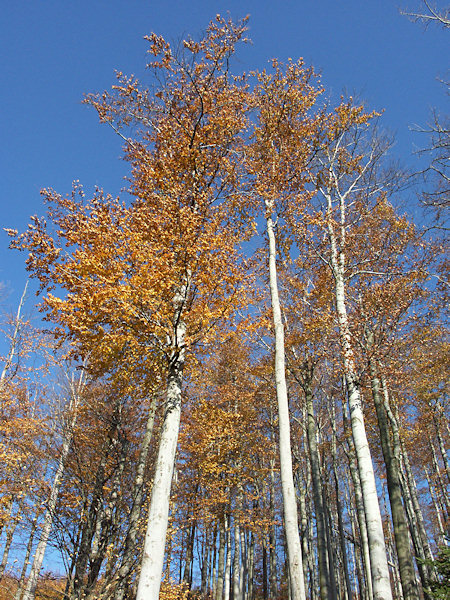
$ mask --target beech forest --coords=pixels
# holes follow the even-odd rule
[[[248,22],[217,15],[200,35],[175,44],[152,32],[146,38],[146,80],[120,72],[109,91],[85,95],[84,102],[122,147],[127,191],[117,198],[100,188],[89,192],[76,180],[71,190],[42,189],[42,202],[24,231],[7,230],[11,253],[21,252],[26,265],[22,297],[11,316],[2,318],[3,355],[0,365],[0,600],[426,600],[449,598],[450,550],[448,335],[448,267],[445,224],[449,203],[449,132],[446,120],[437,120],[428,138],[427,167],[421,175],[419,193],[411,187],[411,176],[394,161],[393,137],[384,132],[382,108],[373,110],[348,94],[333,101],[314,68],[302,60],[272,61],[265,70],[242,72],[237,56],[248,40]],[[40,318],[30,319],[27,306],[34,302]],[[404,199],[413,197],[420,210],[409,211]],[[440,26],[449,28],[448,14],[439,14]],[[40,288],[34,301],[28,288]]]

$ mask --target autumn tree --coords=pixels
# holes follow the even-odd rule
[[[134,127],[134,136],[125,140],[126,158],[132,166],[131,191],[133,198],[129,206],[97,192],[91,201],[86,201],[80,187],[76,186],[71,197],[65,198],[51,191],[43,192],[50,207],[48,217],[51,227],[38,218],[27,232],[17,237],[12,246],[29,250],[28,268],[33,276],[38,277],[47,293],[42,307],[47,316],[59,325],[59,333],[77,341],[79,355],[90,355],[91,362],[107,366],[114,356],[123,352],[165,361],[167,384],[164,420],[157,459],[137,598],[157,598],[161,580],[170,491],[180,418],[183,371],[187,350],[218,321],[233,312],[236,290],[242,279],[236,249],[241,233],[234,211],[236,190],[239,174],[239,155],[236,151],[240,133],[245,125],[246,95],[240,83],[229,72],[229,60],[246,27],[216,17],[200,42],[186,40],[180,53],[174,52],[164,39],[153,34],[148,39],[152,61],[149,65],[160,82],[155,93],[143,88],[136,79],[118,75],[118,82],[112,93],[89,97],[88,101],[99,111],[100,119],[121,131]]]

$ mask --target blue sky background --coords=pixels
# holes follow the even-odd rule
[[[301,57],[318,70],[329,93],[337,98],[343,89],[361,96],[371,109],[385,109],[381,124],[397,134],[397,142],[393,152],[406,165],[418,168],[414,150],[427,145],[426,137],[410,130],[415,125],[426,125],[432,106],[445,111],[446,96],[437,78],[445,78],[448,50],[447,32],[432,24],[427,30],[399,14],[399,8],[416,8],[419,0],[278,0],[227,1],[207,0],[2,0],[0,29],[1,78],[0,107],[2,142],[0,149],[0,178],[1,226],[25,230],[31,214],[44,214],[39,189],[49,186],[62,193],[70,193],[72,180],[80,180],[89,192],[96,185],[116,195],[124,186],[127,164],[120,161],[121,141],[108,127],[99,124],[95,111],[81,104],[83,94],[110,88],[114,81],[114,69],[140,75],[144,73],[147,44],[142,37],[153,31],[175,41],[190,34],[195,38],[216,14],[229,12],[235,20],[250,13],[249,35],[254,43],[240,50],[235,68],[244,70],[263,69],[273,56],[283,60]],[[26,280],[25,255],[8,249],[8,236],[0,230],[0,310],[15,310]],[[414,192],[407,199],[413,212],[415,205]],[[31,295],[29,306],[35,301]]]
[[[95,110],[81,104],[83,94],[109,88],[114,82],[114,70],[143,74],[147,45],[142,37],[153,30],[170,40],[199,35],[216,13],[229,13],[235,20],[250,13],[250,35],[254,44],[241,49],[236,67],[245,70],[264,68],[272,57],[296,59],[301,56],[321,72],[326,89],[337,97],[343,89],[361,96],[370,108],[385,109],[381,124],[397,134],[395,153],[406,164],[416,164],[412,152],[427,143],[426,137],[410,130],[415,125],[426,125],[432,107],[445,108],[446,96],[436,77],[445,78],[448,50],[446,32],[432,24],[427,30],[399,14],[399,8],[416,8],[419,0],[314,0],[191,1],[173,0],[2,0],[0,46],[2,68],[0,101],[2,140],[0,155],[2,226],[24,230],[31,214],[43,214],[39,189],[49,186],[62,193],[70,192],[72,180],[79,179],[89,191],[95,184],[116,195],[123,188],[127,165],[120,161],[121,143],[109,127],[99,125]],[[24,255],[8,249],[8,237],[0,231],[0,281],[6,287],[0,298],[0,307],[7,310],[16,305],[25,281]]]

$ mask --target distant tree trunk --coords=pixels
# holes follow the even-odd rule
[[[447,487],[444,483],[442,478],[441,471],[438,461],[435,448],[433,442],[429,436],[429,443],[432,453],[433,464],[435,471],[436,480],[439,485],[440,495],[447,514],[447,519],[450,519],[450,499],[447,491]]]
[[[231,553],[231,518],[228,514],[226,523],[227,545],[227,551],[225,572],[224,591],[224,600],[230,600],[231,573],[232,564]]]
[[[285,359],[284,328],[282,320],[278,289],[276,258],[276,245],[273,221],[271,215],[273,208],[272,203],[266,202],[266,226],[269,243],[269,276],[273,321],[275,332],[275,375],[278,406],[279,431],[280,470],[283,500],[285,530],[291,587],[292,600],[306,600],[302,556],[298,525],[297,504],[293,478],[288,397],[285,373]]]
[[[56,470],[45,512],[43,524],[38,544],[35,553],[31,569],[23,595],[22,600],[34,600],[36,588],[53,522],[55,510],[64,473],[65,463],[71,447],[73,432],[77,417],[77,411],[78,405],[84,384],[84,378],[82,373],[77,383],[72,379],[70,386],[71,399],[68,408],[70,419],[64,428],[61,454],[58,461]]]
[[[323,503],[323,494],[321,477],[319,456],[317,446],[317,439],[316,422],[314,411],[312,388],[312,381],[313,373],[312,368],[305,365],[303,371],[303,385],[304,389],[307,413],[307,437],[313,487],[313,495],[316,520],[317,538],[317,546],[319,570],[319,574],[320,596],[321,600],[328,600],[331,598],[330,581],[330,574],[328,569],[325,513]]]
[[[435,543],[438,545],[446,545],[446,537],[441,514],[441,510],[438,504],[436,499],[436,495],[427,469],[424,468],[425,475],[435,511],[438,524],[439,533],[441,538]]]
[[[344,600],[352,600],[352,595],[348,564],[347,553],[344,534],[343,515],[342,507],[340,498],[339,479],[337,469],[336,429],[335,414],[335,406],[333,403],[331,411],[332,437],[332,448],[331,446],[332,456],[333,476],[336,501],[336,507],[338,523],[339,537],[345,581],[345,587]]]
[[[144,480],[146,465],[152,439],[157,401],[156,395],[154,393],[147,418],[145,431],[142,440],[138,457],[132,495],[133,501],[131,511],[128,520],[128,529],[124,544],[124,549],[120,567],[117,575],[118,583],[114,595],[114,600],[123,600],[127,593],[129,583],[128,579],[132,570],[134,564],[139,523],[144,497]]]
[[[235,512],[233,532],[234,534],[234,544],[233,567],[233,600],[241,600],[240,575],[240,532],[238,516],[238,507]]]
[[[15,530],[19,522],[19,518],[22,511],[22,502],[20,502],[16,513],[14,517],[10,522],[6,530],[5,544],[4,546],[2,558],[0,565],[0,582],[2,579],[7,565],[9,553],[11,546]]]
[[[263,582],[262,580],[263,588],[263,600],[268,600],[268,578],[267,555],[266,540],[264,536],[262,543],[262,574]]]
[[[120,497],[120,485],[126,461],[129,443],[125,436],[121,436],[118,463],[115,469],[111,484],[112,487],[110,497],[105,507],[101,513],[101,517],[98,521],[100,526],[96,544],[93,544],[89,559],[89,567],[85,592],[86,598],[91,598],[90,594],[96,583],[107,551],[108,545],[112,543],[115,537],[117,526],[114,517],[114,512],[117,507],[117,502]],[[104,582],[103,586],[107,587],[109,583],[106,579],[105,573],[103,577]],[[94,596],[91,600],[96,600],[95,596],[97,592],[94,590]]]
[[[33,520],[28,541],[24,558],[21,574],[19,578],[18,585],[14,598],[14,600],[21,600],[24,587],[26,574],[30,561],[34,538],[36,531],[37,527],[38,519],[40,515],[38,510],[38,513]]]
[[[358,584],[359,596],[356,596],[361,600],[368,600],[368,593],[367,586],[364,585],[364,581],[361,546],[361,542],[357,538],[357,518],[355,518],[355,512],[353,509],[352,503],[349,497],[347,495],[347,508],[349,513],[353,542],[351,547],[354,566],[354,570]]]
[[[249,534],[250,536],[250,540],[248,554],[248,586],[246,598],[248,600],[254,600],[254,569],[255,547],[255,539],[253,534],[250,530]]]
[[[182,380],[185,358],[185,342],[186,326],[182,316],[183,307],[187,293],[187,285],[180,288],[174,300],[175,309],[174,318],[175,335],[174,346],[169,363],[164,417],[156,464],[149,512],[136,600],[158,600],[164,561],[164,552],[168,522],[170,493],[178,439],[181,411]]]
[[[330,600],[337,600],[338,594],[336,576],[336,564],[334,548],[334,540],[332,536],[332,530],[333,532],[330,510],[330,506],[328,490],[328,486],[323,486],[322,490],[325,521],[325,530],[326,538],[328,563],[329,577],[329,588],[330,592],[329,596]]]
[[[400,473],[400,480],[402,488],[402,492],[407,512],[409,527],[415,550],[416,555],[418,559],[417,565],[424,593],[426,598],[430,599],[432,598],[428,583],[433,580],[435,576],[432,567],[428,566],[428,561],[433,559],[431,551],[424,526],[422,512],[418,500],[412,473],[410,467],[408,458],[404,448],[402,446],[401,463],[403,469]]]
[[[183,579],[183,581],[188,587],[189,590],[192,585],[192,564],[193,558],[194,546],[196,527],[196,521],[194,520],[191,525],[188,536],[187,541],[185,564]]]
[[[225,556],[226,536],[226,519],[225,515],[221,515],[219,522],[219,546],[218,557],[217,576],[217,580],[215,594],[214,596],[215,600],[222,600],[223,595],[224,581]]]
[[[208,574],[209,570],[210,550],[210,533],[206,526],[204,534],[204,538],[202,542],[202,551],[201,574],[201,595],[204,599],[208,594]]]
[[[277,564],[276,541],[275,507],[275,484],[274,465],[274,461],[270,460],[270,476],[269,499],[269,508],[271,521],[269,531],[269,581],[270,599],[272,600],[277,597]]]
[[[117,443],[115,436],[117,430],[120,422],[120,417],[119,400],[117,400],[112,417],[108,433],[102,449],[100,461],[97,470],[90,503],[86,521],[83,525],[82,533],[75,564],[75,573],[71,596],[72,600],[77,600],[83,597],[85,590],[87,569],[89,558],[91,554],[91,546],[97,529],[97,525],[102,514],[103,488],[107,476],[105,472],[108,459],[113,448]]]
[[[400,483],[399,466],[400,448],[392,449],[389,433],[389,426],[381,391],[381,387],[374,358],[371,358],[369,362],[371,381],[372,395],[375,405],[380,435],[382,451],[386,468],[386,477],[392,518],[395,543],[398,559],[398,565],[401,584],[404,600],[419,600],[419,594],[416,582],[413,560],[410,549],[408,527],[403,507]],[[373,336],[369,333],[370,344]]]
[[[240,526],[240,541],[241,555],[240,578],[240,596],[242,600],[245,600],[246,592],[246,588],[248,572],[248,558],[247,537],[245,529],[243,526]]]

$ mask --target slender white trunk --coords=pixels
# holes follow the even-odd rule
[[[343,357],[345,379],[347,388],[352,432],[361,484],[367,528],[374,600],[392,600],[392,595],[383,528],[372,461],[364,423],[361,397],[358,386],[350,329],[348,319],[345,296],[345,255],[342,247],[338,253],[336,237],[331,218],[331,199],[328,197],[329,205],[328,230],[331,248],[331,262],[335,283],[335,295],[337,316]],[[345,215],[341,205],[342,235],[341,245],[345,244]]]
[[[231,570],[232,566],[231,553],[231,530],[230,517],[227,517],[226,522],[227,549],[226,564],[225,570],[224,591],[224,600],[229,600],[230,596],[231,582]]]
[[[39,576],[52,526],[57,502],[64,472],[65,463],[70,450],[74,427],[76,422],[77,414],[77,408],[82,388],[84,384],[84,378],[82,373],[76,385],[72,379],[71,385],[71,400],[69,406],[69,411],[71,414],[71,418],[64,431],[61,454],[59,458],[49,498],[47,504],[46,510],[39,540],[34,557],[31,569],[23,595],[21,600],[34,600]]]
[[[285,359],[284,330],[281,313],[278,290],[276,259],[276,244],[273,221],[270,213],[272,206],[266,202],[267,213],[266,223],[269,245],[269,276],[275,338],[275,376],[278,407],[279,430],[280,467],[283,501],[284,518],[292,600],[306,600],[302,561],[302,555],[298,524],[297,503],[293,478],[288,399],[285,371]]]
[[[144,544],[142,563],[137,592],[136,600],[158,600],[163,570],[165,543],[168,523],[170,493],[180,424],[182,379],[185,354],[184,344],[185,340],[186,326],[182,318],[182,308],[187,288],[182,288],[175,299],[175,315],[174,319],[175,331],[175,347],[169,365],[164,419],[155,470],[150,507]]]

